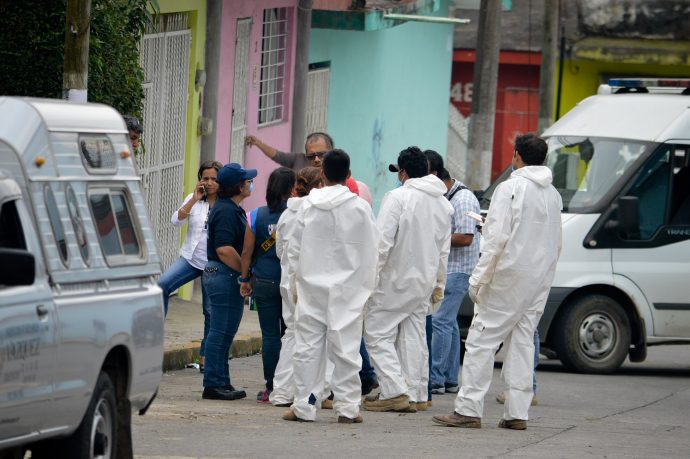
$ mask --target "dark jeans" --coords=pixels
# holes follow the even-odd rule
[[[237,331],[243,314],[244,300],[240,294],[237,279],[239,273],[235,271],[218,261],[209,261],[203,274],[202,281],[211,306],[210,330],[206,341],[205,358],[204,387],[222,387],[230,384],[228,355],[232,342]]]
[[[429,371],[431,372],[432,362],[432,338],[433,326],[432,315],[430,314],[426,316],[426,338],[428,350]],[[432,399],[432,388],[431,377],[429,377],[428,384],[428,400],[431,401]]]
[[[273,380],[281,349],[282,323],[282,302],[279,281],[274,281],[255,278],[253,282],[254,298],[256,302],[262,337],[262,352],[263,372],[266,383],[266,388],[269,392],[273,390]]]
[[[370,362],[369,356],[366,348],[363,336],[360,345],[360,355],[362,359],[362,368],[359,373],[360,379],[362,382],[367,381],[372,381],[376,378],[376,374],[374,369]]]

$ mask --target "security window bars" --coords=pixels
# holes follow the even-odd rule
[[[258,125],[263,125],[282,120],[284,115],[284,93],[287,38],[287,8],[272,8],[264,10],[262,40],[261,73]]]

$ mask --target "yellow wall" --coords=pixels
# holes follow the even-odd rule
[[[206,0],[158,0],[161,14],[176,13],[184,12],[188,14],[188,25],[191,29],[192,43],[190,54],[188,101],[187,110],[185,155],[184,168],[184,196],[192,192],[197,181],[197,173],[200,161],[201,137],[196,133],[201,111],[202,88],[195,88],[196,69],[205,69],[206,10]],[[179,296],[188,301],[191,297],[192,292],[191,283],[180,289]],[[181,234],[183,240],[186,233],[186,225]]]
[[[589,96],[596,94],[599,84],[606,83],[600,79],[612,77],[672,77],[687,78],[690,74],[690,65],[633,64],[578,60],[564,61],[560,116],[564,115],[580,101]]]

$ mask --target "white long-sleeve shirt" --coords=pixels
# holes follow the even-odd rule
[[[171,218],[172,225],[180,227],[187,223],[188,227],[184,242],[180,250],[180,256],[187,260],[192,266],[198,269],[204,269],[207,262],[207,225],[210,206],[207,201],[197,201],[192,207],[186,219],[182,220],[178,219],[178,210],[191,200],[193,195],[189,194],[185,199],[182,204],[173,214]]]

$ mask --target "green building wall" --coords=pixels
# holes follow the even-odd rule
[[[410,22],[391,28],[365,32],[322,29],[313,29],[310,39],[310,63],[329,62],[331,71],[327,127],[337,146],[351,155],[353,176],[369,185],[376,211],[383,195],[395,186],[397,176],[388,171],[388,163],[395,163],[400,150],[415,144],[423,149],[433,149],[445,156],[448,131],[448,116],[453,30],[452,25]],[[447,2],[443,1],[438,15],[447,15]]]

